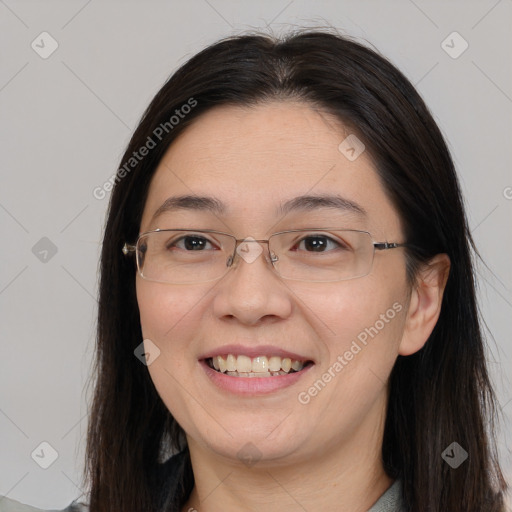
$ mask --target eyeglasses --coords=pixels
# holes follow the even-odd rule
[[[263,251],[261,244],[268,243],[268,254],[264,258],[271,264],[278,275],[283,279],[310,282],[334,282],[363,277],[371,272],[375,250],[385,250],[408,246],[404,243],[374,242],[369,232],[356,230],[329,228],[309,228],[278,232],[270,236],[268,240],[256,240],[252,238],[238,239],[230,234],[212,230],[168,229],[158,229],[140,234],[134,246],[125,242],[122,252],[126,255],[135,251],[138,271],[141,277],[149,281],[173,284],[193,284],[214,281],[223,277],[231,268],[237,254],[248,263],[252,263]]]

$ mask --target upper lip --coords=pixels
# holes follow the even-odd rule
[[[239,355],[244,355],[248,357],[253,358],[260,356],[277,356],[283,358],[289,358],[293,360],[306,361],[313,361],[313,359],[307,356],[288,351],[276,346],[268,345],[246,346],[234,344],[230,344],[228,345],[223,345],[213,349],[200,356],[199,359],[208,359],[217,356],[227,356],[228,354]]]

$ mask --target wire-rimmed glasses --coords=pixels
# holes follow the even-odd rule
[[[122,250],[125,255],[135,252],[138,272],[142,278],[155,282],[174,284],[192,284],[214,281],[223,277],[232,267],[237,254],[248,263],[252,263],[264,251],[260,244],[267,244],[268,250],[264,258],[271,264],[278,275],[283,279],[310,282],[336,282],[367,276],[372,269],[375,251],[408,246],[404,243],[388,242],[375,242],[368,231],[334,228],[308,228],[283,231],[272,234],[268,240],[256,240],[252,238],[238,239],[233,235],[215,230],[157,229],[140,234],[134,245],[126,243]]]

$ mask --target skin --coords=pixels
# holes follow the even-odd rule
[[[305,283],[281,279],[262,256],[250,264],[238,258],[235,267],[219,281],[189,285],[153,283],[137,277],[137,293],[143,336],[157,345],[161,353],[147,369],[163,401],[187,434],[196,485],[183,511],[284,510],[308,510],[367,511],[393,483],[383,470],[380,457],[387,398],[386,383],[397,356],[413,354],[423,346],[436,323],[449,268],[447,255],[438,255],[418,276],[414,287],[406,282],[404,249],[376,251],[372,271],[365,277],[334,283]],[[374,240],[404,242],[400,220],[380,183],[370,156],[365,151],[352,163],[337,148],[349,133],[335,118],[307,104],[289,100],[262,104],[252,108],[218,107],[201,116],[170,147],[152,179],[139,231],[161,228],[186,227],[230,232],[241,238],[265,239],[276,231],[312,226],[328,219],[341,227],[370,231]],[[239,397],[213,387],[197,360],[203,353],[229,343],[277,345],[315,360],[315,365],[297,384],[262,397]],[[328,209],[276,218],[274,211],[278,204],[303,193],[336,193],[360,204],[367,212],[366,219]],[[371,326],[397,302],[401,310],[308,404],[299,403],[298,396],[322,376],[365,328]],[[203,212],[180,211],[152,219],[156,210],[169,196],[183,194],[214,195],[230,207],[226,218]],[[257,448],[257,463],[248,466],[237,455],[250,442]]]

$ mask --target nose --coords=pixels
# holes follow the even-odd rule
[[[281,280],[274,270],[268,250],[260,241],[252,239],[244,239],[237,247],[234,253],[234,257],[230,257],[228,262],[231,269],[215,289],[213,303],[214,313],[217,318],[232,319],[236,318],[240,322],[247,325],[254,325],[260,323],[265,317],[267,321],[287,318],[293,310],[291,295],[287,286],[279,285]]]

